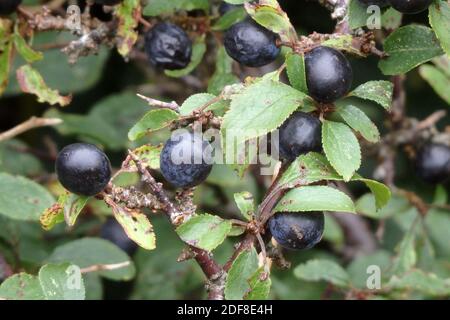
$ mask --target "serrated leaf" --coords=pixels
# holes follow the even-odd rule
[[[257,272],[258,268],[258,256],[256,251],[254,247],[248,249],[241,252],[235,260],[232,265],[228,273],[225,286],[225,298],[228,300],[240,300],[244,298],[245,294],[249,291],[250,287],[248,280]]]
[[[38,275],[40,284],[46,300],[85,300],[85,291],[84,282],[78,267],[67,263],[63,263],[61,264],[48,264],[43,266],[40,270]]]
[[[328,39],[321,43],[322,47],[323,46],[331,47],[337,50],[344,51],[356,56],[365,57],[368,55],[363,53],[362,53],[356,45],[355,47],[353,35],[347,34],[337,34],[332,37]]]
[[[75,240],[59,246],[56,248],[47,260],[49,262],[53,263],[70,262],[82,268],[90,267],[96,265],[106,265],[124,263],[128,262],[128,265],[114,270],[106,270],[98,271],[98,274],[109,279],[119,281],[126,281],[132,279],[135,275],[136,270],[134,264],[130,259],[128,255],[109,241],[97,238],[82,238],[84,239]]]
[[[136,29],[139,23],[139,19],[141,15],[141,9],[140,0],[125,0],[116,7],[115,11],[115,15],[118,21],[117,32],[117,37],[118,41],[117,45],[118,51],[122,56],[127,57],[131,51],[138,38],[138,33]]]
[[[47,208],[51,206],[54,202],[52,195],[44,188],[38,184],[24,177],[18,176],[14,176],[4,173],[0,173],[0,214],[4,215],[15,220],[38,221],[41,213]]]
[[[248,283],[250,288],[247,291],[244,296],[244,300],[264,300],[268,298],[270,292],[271,284],[270,274],[266,271],[264,266],[262,266],[249,278]]]
[[[187,115],[191,114],[194,110],[199,108],[213,99],[217,96],[207,93],[199,93],[191,96],[184,101],[179,110],[181,115]],[[213,104],[212,104],[205,109],[205,111],[214,110],[223,110],[227,107],[227,103],[222,100],[218,102]]]
[[[208,0],[169,0],[171,1],[163,0],[153,0],[148,2],[147,6],[144,9],[143,15],[148,16],[158,16],[166,14],[171,14],[177,10],[184,10],[188,11],[198,9],[202,10],[207,12],[209,8],[209,4]]]
[[[217,216],[206,214],[201,214],[193,217],[178,227],[177,227],[176,231],[182,240],[192,246],[208,251],[212,251],[224,241],[231,229],[232,225],[231,221],[223,219]]]
[[[436,35],[440,42],[441,46],[449,57],[450,55],[450,4],[446,1],[440,0],[436,0],[428,7],[429,13],[429,21]]]
[[[227,12],[222,16],[212,25],[211,29],[215,31],[222,31],[226,30],[234,24],[239,22],[246,18],[247,17],[247,13],[243,7],[238,7],[236,8],[231,10]]]
[[[29,63],[32,63],[43,59],[43,55],[42,52],[39,52],[32,49],[27,43],[17,30],[16,30],[14,34],[14,43],[15,47],[18,52],[22,57],[26,61]]]
[[[52,105],[57,104],[64,106],[68,105],[71,102],[72,98],[71,96],[64,96],[60,95],[58,91],[51,89],[47,86],[39,72],[28,65],[25,65],[16,70],[17,80],[23,92],[33,94],[37,96],[38,102],[43,103],[48,103]]]
[[[369,81],[355,88],[349,95],[373,101],[381,105],[383,108],[388,109],[390,108],[392,102],[393,88],[393,84],[388,81]]]
[[[393,276],[387,284],[387,286],[393,289],[402,290],[407,290],[409,291],[414,290],[427,295],[436,296],[450,296],[450,279],[444,279],[440,278],[435,274],[431,273],[427,273],[421,270],[414,270],[407,273],[402,276]]]
[[[170,125],[173,121],[177,119],[179,115],[175,111],[168,109],[161,108],[163,109],[155,109],[150,111],[143,116],[130,130],[128,134],[128,138],[132,141],[136,140],[144,136],[149,132],[161,129]]]
[[[337,189],[326,186],[303,186],[291,190],[283,196],[274,209],[274,212],[293,212],[316,211],[330,211],[343,212],[356,213],[354,204],[350,197]]]
[[[430,65],[427,64],[420,66],[419,71],[420,75],[426,80],[438,95],[450,105],[450,89],[449,91],[450,83],[450,77],[446,76],[446,74],[439,69]]]
[[[151,169],[160,169],[160,154],[163,147],[162,145],[155,146],[147,144],[132,150],[132,153],[137,156],[143,166],[143,167]],[[137,172],[138,170],[134,161],[132,161],[123,164],[122,169],[126,171],[133,172]]]
[[[137,210],[133,210],[125,208],[119,205],[111,205],[113,212],[116,219],[123,228],[128,237],[136,243],[141,247],[147,250],[151,250],[155,249],[156,245],[156,239],[152,225],[145,214]]]
[[[255,211],[255,207],[253,195],[249,192],[245,191],[244,192],[236,193],[234,195],[234,199],[242,215],[249,221],[252,219],[252,216]]]
[[[198,37],[192,47],[192,53],[191,60],[189,64],[186,68],[179,70],[165,70],[165,74],[171,77],[181,77],[187,75],[193,71],[200,63],[202,60],[207,48],[206,47],[205,41],[203,37]]]
[[[286,170],[278,182],[277,187],[284,189],[290,189],[299,186],[303,186],[325,180],[343,181],[343,179],[334,169],[323,155],[313,152],[307,153],[309,154],[299,156]],[[385,205],[390,200],[390,190],[382,183],[369,179],[364,178],[357,174],[352,177],[351,181],[359,181],[365,183],[374,195],[376,200],[376,206],[378,210]]]
[[[434,33],[430,28],[423,26],[411,24],[411,25],[404,26],[396,30],[387,37],[384,44],[384,50],[389,56],[381,60],[378,65],[384,75],[393,75],[405,73],[419,65],[430,60],[435,57],[443,54],[443,51],[439,44],[439,42]]]
[[[224,136],[230,134],[238,139],[238,143],[266,134],[280,126],[289,116],[293,112],[300,107],[304,105],[304,101],[307,97],[305,94],[289,86],[274,80],[268,76],[250,85],[241,93],[233,96],[229,111],[225,115],[221,129]]]
[[[297,34],[288,17],[286,13],[282,10],[277,1],[272,2],[258,3],[259,4],[247,3],[245,4],[245,8],[248,14],[259,24],[279,35],[282,41],[292,42],[297,39]]]
[[[345,270],[341,266],[334,262],[329,260],[319,259],[314,260],[310,260],[307,262],[298,266],[294,269],[294,274],[297,278],[308,281],[326,281],[340,287],[345,287],[349,286],[350,282],[349,276]]]
[[[0,286],[0,299],[17,300],[42,300],[46,298],[43,292],[38,278],[36,277],[22,272],[14,275],[5,280]]]
[[[308,92],[306,80],[304,56],[302,55],[292,53],[287,55],[286,62],[286,69],[289,80],[291,85],[296,89],[307,94]]]
[[[358,108],[352,105],[345,105],[341,106],[337,106],[336,113],[340,115],[347,124],[354,130],[358,132],[368,141],[375,143],[380,140],[380,134],[376,126],[365,113]]]
[[[349,181],[361,164],[361,153],[359,143],[352,131],[347,125],[341,123],[325,120],[323,121],[322,128],[322,145],[327,158],[333,167],[344,179],[344,181]]]

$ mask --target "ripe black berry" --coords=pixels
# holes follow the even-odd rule
[[[219,14],[222,16],[226,13],[230,11],[240,7],[239,5],[235,5],[222,1],[222,2],[219,7]]]
[[[233,59],[246,66],[251,67],[260,67],[272,62],[277,58],[280,52],[280,48],[276,44],[278,37],[275,33],[263,27],[250,19],[245,20],[235,24],[226,31],[224,38],[224,45],[227,52]]]
[[[372,5],[376,5],[382,8],[388,6],[389,4],[389,0],[359,0],[359,2],[360,2],[366,6]]]
[[[272,236],[277,242],[278,244],[287,249],[293,249],[298,250],[311,248],[321,241],[324,229],[324,214],[321,212],[283,212],[281,213],[277,213],[271,217],[268,223],[270,232]]]
[[[302,112],[294,112],[282,125],[279,130],[279,149],[280,157],[287,160],[293,160],[302,154],[312,151],[321,151],[321,123],[319,119],[309,114]]]
[[[199,135],[189,132],[174,134],[165,144],[160,156],[160,166],[162,174],[166,180],[176,187],[185,188],[196,186],[205,180],[212,169],[211,158],[209,152],[211,145]]]
[[[20,4],[21,4],[22,0],[1,0],[0,3],[0,15],[8,15],[14,12]]]
[[[95,3],[103,5],[107,5],[110,6],[118,4],[124,0],[95,0]]]
[[[176,25],[170,23],[165,22],[156,24],[145,36],[145,48],[150,62],[157,67],[172,70],[183,69],[188,65],[191,59],[192,51],[192,43],[185,31]]]
[[[427,144],[418,151],[416,161],[416,166],[418,175],[425,181],[432,184],[436,184],[444,182],[450,178],[450,147],[445,145],[436,143]]]
[[[405,14],[415,14],[423,11],[426,10],[433,0],[389,0],[392,7],[398,11]]]
[[[109,159],[100,149],[93,145],[85,143],[76,143],[67,146],[61,150],[56,159],[56,173],[61,184],[68,190],[73,193],[88,196],[92,196],[102,191],[108,183],[111,177],[111,171]]]
[[[101,229],[100,234],[101,238],[108,240],[120,248],[130,256],[134,254],[138,247],[137,244],[128,237],[123,228],[114,218],[109,218],[103,225]]]
[[[319,46],[305,54],[306,80],[310,96],[316,100],[323,103],[330,103],[342,97],[349,91],[352,81],[352,69],[350,64],[344,55],[339,51],[329,47]]]

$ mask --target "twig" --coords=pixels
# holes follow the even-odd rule
[[[60,124],[64,121],[57,118],[44,118],[32,117],[24,122],[18,125],[11,129],[0,134],[0,141],[4,141],[10,139],[27,131],[35,128],[47,126],[52,126]]]
[[[79,269],[82,274],[84,274],[99,271],[108,271],[120,269],[129,266],[131,262],[129,261],[124,261],[124,262],[112,264],[105,264],[107,265],[99,264]]]
[[[140,94],[137,94],[138,97],[144,100],[151,106],[157,107],[160,108],[165,108],[173,110],[177,112],[179,111],[180,106],[174,101],[173,101],[169,103],[158,100],[151,98],[145,96]]]
[[[13,275],[13,271],[11,267],[7,262],[3,255],[0,252],[0,270],[3,270],[3,272],[4,273],[0,274],[0,280],[5,279]]]

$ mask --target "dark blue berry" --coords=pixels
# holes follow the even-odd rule
[[[106,155],[99,149],[93,145],[85,143],[76,143],[67,146],[61,150],[56,159],[56,173],[61,184],[68,190],[73,193],[86,196],[92,196],[97,194],[103,190],[111,179],[111,171],[110,162]]]
[[[0,15],[8,15],[16,11],[17,7],[21,4],[22,0],[1,0],[0,3]]]
[[[280,49],[277,45],[278,36],[274,33],[258,24],[249,18],[235,24],[226,31],[224,38],[224,45],[227,52],[233,59],[245,66],[252,67],[261,67],[274,61],[278,56],[280,52]]]
[[[101,238],[108,240],[120,248],[130,256],[134,254],[138,247],[137,244],[128,237],[123,228],[114,218],[109,218],[103,225],[101,229],[100,234]]]
[[[329,47],[319,46],[305,54],[306,77],[309,94],[317,101],[324,103],[330,103],[344,96],[350,89],[353,75],[351,65],[344,55],[339,51]]]
[[[210,144],[199,135],[186,131],[173,134],[171,139],[166,142],[160,156],[160,166],[162,174],[166,180],[176,187],[183,188],[187,188],[195,186],[203,182],[209,174],[212,168],[210,152],[211,148]]]
[[[450,177],[450,147],[443,144],[434,143],[428,144],[423,147],[418,151],[416,161],[417,175],[425,181],[431,184],[436,184],[446,182]]]
[[[321,151],[321,123],[319,119],[309,114],[302,112],[294,112],[283,124],[279,129],[279,152],[281,158],[292,161],[300,155],[313,151]]]
[[[324,214],[321,212],[279,212],[270,218],[268,224],[271,235],[279,245],[287,249],[291,249],[298,250],[311,248],[321,241],[324,229]]]
[[[238,8],[242,6],[238,5],[235,5],[222,1],[219,7],[219,14],[222,16],[226,13],[230,11]]]
[[[145,36],[145,46],[146,52],[150,61],[154,66],[165,69],[172,70],[183,69],[188,65],[191,59],[192,51],[192,43],[185,31],[176,25],[170,23],[165,22],[156,24]]]
[[[432,0],[389,0],[392,7],[398,11],[405,14],[415,14],[423,11],[427,9],[429,5],[434,1]]]

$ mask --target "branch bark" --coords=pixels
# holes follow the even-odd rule
[[[61,119],[55,118],[42,118],[32,117],[24,122],[18,125],[11,129],[0,134],[0,142],[3,141],[8,140],[29,130],[40,127],[48,126],[52,126],[60,124],[63,122]]]

